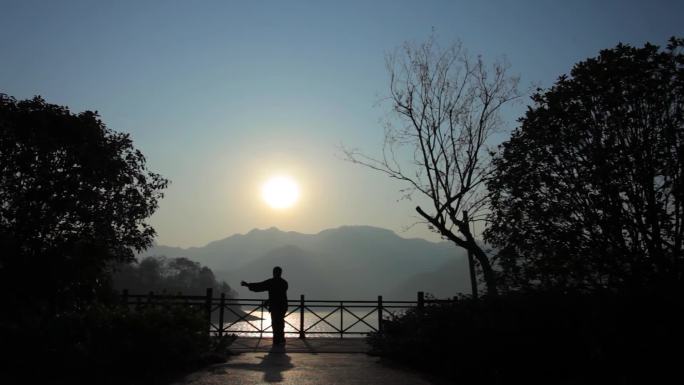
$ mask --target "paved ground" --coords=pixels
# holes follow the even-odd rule
[[[339,385],[362,384],[423,385],[444,383],[431,381],[418,373],[381,363],[379,358],[352,350],[368,349],[363,340],[316,339],[289,341],[286,349],[268,350],[271,340],[239,339],[230,347],[234,351],[238,351],[240,345],[246,346],[239,355],[233,356],[225,363],[212,366],[202,371],[191,374],[176,385],[216,385],[233,384],[237,385],[274,383],[286,385]]]
[[[288,338],[287,343],[286,352],[291,353],[365,353],[371,349],[366,343],[364,338],[310,338],[304,339],[292,338]],[[245,352],[270,352],[272,344],[272,338],[238,338],[230,347],[231,351],[242,353]]]
[[[416,373],[386,366],[379,363],[379,359],[363,353],[272,353],[244,353],[233,357],[226,363],[213,366],[203,371],[191,374],[177,385],[243,385],[276,383],[286,385],[349,385],[353,384],[398,385],[420,385],[437,384],[426,379]]]

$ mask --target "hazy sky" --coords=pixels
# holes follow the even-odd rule
[[[158,243],[183,246],[198,245],[235,233],[273,226],[286,230],[313,232],[342,225],[369,224],[399,231],[415,222],[414,202],[398,201],[400,185],[366,169],[341,161],[338,147],[342,144],[376,154],[382,143],[382,120],[389,108],[377,104],[387,93],[388,80],[383,56],[406,41],[423,41],[434,30],[443,44],[459,39],[469,51],[490,60],[505,55],[526,86],[532,83],[547,86],[577,62],[621,41],[639,45],[646,41],[662,44],[672,35],[684,36],[684,1],[542,1],[348,1],[121,1],[0,1],[0,91],[21,99],[40,94],[52,103],[70,106],[72,111],[97,110],[110,128],[130,133],[138,147],[147,155],[149,167],[173,181],[152,221],[158,232]],[[281,212],[268,208],[260,198],[259,188],[269,175],[287,173],[300,182],[303,197],[295,207]],[[421,225],[400,234],[436,239]]]

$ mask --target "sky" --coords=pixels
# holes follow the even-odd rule
[[[417,220],[414,208],[420,201],[401,200],[401,184],[365,168],[344,161],[340,146],[358,148],[371,155],[380,154],[384,123],[390,107],[381,101],[389,93],[385,56],[407,41],[421,43],[433,33],[443,46],[459,39],[472,55],[481,55],[487,63],[504,56],[526,90],[533,86],[548,87],[576,63],[620,42],[639,45],[649,41],[663,46],[671,35],[684,36],[684,1],[601,1],[589,0],[557,1],[430,1],[321,1],[65,1],[0,0],[0,91],[22,100],[39,94],[51,103],[69,106],[72,112],[95,109],[110,129],[131,134],[135,144],[146,156],[148,168],[172,181],[157,212],[149,219],[158,232],[157,243],[176,246],[199,246],[235,233],[275,226],[283,230],[311,233],[344,225],[371,225],[391,229],[406,237],[439,238],[421,224],[412,226]],[[300,199],[288,210],[273,210],[260,198],[260,187],[273,175],[288,175],[299,183]],[[512,129],[528,98],[505,118]]]

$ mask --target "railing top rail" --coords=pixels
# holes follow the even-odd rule
[[[369,304],[378,303],[378,300],[324,300],[310,299],[306,298],[304,302],[311,303],[327,303],[338,304],[343,303],[347,304],[356,303]],[[241,301],[258,302],[265,301],[267,298],[226,298],[225,301]],[[414,300],[412,301],[404,300],[387,300],[383,299],[382,302],[385,303],[407,303],[405,304],[418,303]],[[293,303],[297,304],[300,303],[300,299],[289,299],[287,303]],[[214,298],[212,300],[218,300],[220,299]],[[424,301],[428,303],[428,300]]]
[[[154,293],[136,294],[126,293],[126,296],[130,299],[146,299],[150,298],[150,294],[152,294],[155,299],[174,300],[205,301],[209,298],[205,295],[187,295],[169,294],[163,293]],[[342,303],[347,305],[360,304],[377,304],[379,300],[359,300],[337,299],[333,300],[315,299],[311,299],[305,298],[306,305],[314,306],[322,304],[331,304],[338,305]],[[256,304],[262,304],[267,298],[235,298],[225,297],[224,300],[227,304]],[[414,305],[419,303],[422,301],[411,300],[390,300],[382,298],[383,306],[388,305],[401,305],[399,304]],[[449,303],[454,302],[454,299],[425,299],[421,302],[425,304],[436,303]],[[294,304],[299,304],[302,299],[289,299],[287,303]],[[222,297],[212,295],[211,302],[220,302]]]
[[[152,293],[155,298],[174,299],[200,300],[204,300],[208,297],[201,295],[180,295],[174,294],[156,293]],[[144,299],[149,297],[151,295],[148,293],[146,294],[127,294],[127,297],[132,298],[142,298]]]
[[[305,303],[324,304],[335,304],[339,305],[340,303],[349,304],[377,304],[378,300],[313,300],[305,299]],[[416,304],[420,301],[402,300],[387,300],[383,299],[382,301],[383,305],[388,304]],[[230,301],[243,302],[262,302],[266,300],[266,298],[260,299],[229,298],[228,298],[226,298],[226,302]],[[450,303],[455,301],[450,299],[428,300],[427,299],[422,302],[426,304],[431,303]],[[295,304],[299,304],[301,300],[288,300],[288,303]],[[218,299],[214,298],[215,302]]]

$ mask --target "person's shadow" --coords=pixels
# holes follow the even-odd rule
[[[271,351],[267,355],[260,357],[262,361],[256,364],[252,363],[228,364],[224,367],[231,368],[237,368],[258,371],[262,371],[264,374],[263,381],[270,383],[277,383],[283,381],[283,372],[294,367],[291,363],[291,359],[285,352]]]
[[[269,352],[266,356],[262,357],[261,363],[259,364],[264,372],[264,381],[269,382],[283,382],[283,372],[294,367],[291,363],[291,358],[285,353]]]

